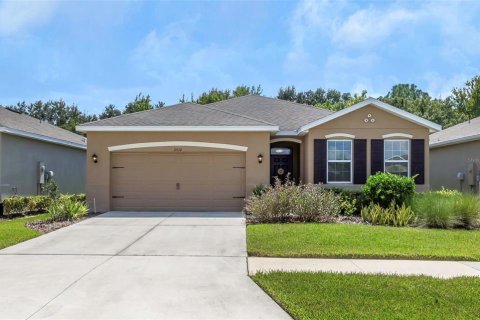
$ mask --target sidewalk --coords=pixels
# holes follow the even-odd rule
[[[358,273],[379,274],[418,275],[424,275],[441,278],[451,278],[461,276],[480,276],[480,262],[434,261],[406,260],[389,260],[367,259],[327,259],[305,258],[276,258],[248,257],[248,266],[249,274],[253,275],[259,272],[278,271],[299,271],[322,272]]]

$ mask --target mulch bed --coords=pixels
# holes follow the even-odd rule
[[[370,224],[363,220],[361,216],[350,216],[340,215],[336,216],[326,215],[321,215],[313,222],[318,223],[328,223],[351,224]],[[247,215],[247,224],[270,223],[273,221],[261,221],[257,219],[252,215]],[[304,222],[293,216],[287,221],[283,221],[281,222],[294,223],[302,223]]]
[[[76,220],[68,221],[52,221],[48,220],[40,221],[36,221],[30,222],[26,224],[27,227],[41,232],[44,233],[48,233],[68,226],[77,223],[95,216],[97,216],[101,213],[96,213],[98,214],[90,214],[86,216]]]

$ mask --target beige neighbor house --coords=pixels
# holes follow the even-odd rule
[[[53,171],[53,177],[57,183],[60,191],[66,193],[78,193],[85,192],[85,177],[86,139],[81,136],[26,115],[22,114],[0,107],[0,203],[4,198],[16,195],[35,195],[41,193],[46,181],[45,175]]]
[[[480,117],[469,121],[456,125],[431,135],[429,144],[431,157],[430,160],[430,167],[431,187],[435,189],[439,189],[443,187],[451,189],[457,189],[464,192],[479,192],[480,169]]]
[[[356,188],[364,184],[369,175],[381,171],[388,171],[407,176],[417,176],[416,181],[420,189],[429,189],[429,158],[428,135],[441,129],[439,125],[372,98],[335,113],[309,106],[266,97],[251,95],[205,105],[184,103],[149,111],[120,116],[81,125],[76,129],[88,135],[86,190],[89,203],[99,211],[120,210],[230,211],[242,209],[245,197],[249,196],[255,185],[270,183],[274,175],[284,179],[289,172],[293,179],[306,183],[322,183],[327,186]]]

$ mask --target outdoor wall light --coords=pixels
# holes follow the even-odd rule
[[[94,163],[97,163],[98,161],[98,157],[95,153],[92,155],[92,159]]]
[[[260,163],[260,165],[263,161],[263,156],[260,152],[260,154],[258,154],[257,159],[258,159],[258,163]]]

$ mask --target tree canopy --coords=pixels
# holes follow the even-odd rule
[[[394,106],[439,124],[446,128],[473,118],[480,116],[480,76],[475,76],[462,87],[452,89],[451,95],[443,99],[439,98],[433,98],[414,84],[396,83],[385,96],[378,97],[378,99]],[[121,110],[112,104],[107,105],[99,115],[84,113],[76,104],[68,104],[62,100],[50,100],[46,102],[39,100],[32,103],[19,102],[15,105],[9,105],[5,107],[31,116],[68,130],[75,132],[75,126],[100,119],[105,119],[120,115],[164,107],[165,103],[160,101],[153,105],[150,95],[139,94]],[[367,91],[357,93],[341,92],[335,89],[318,88],[314,90],[298,91],[293,85],[278,89],[277,98],[334,111],[338,111],[361,101],[367,98]],[[200,104],[206,104],[247,95],[263,95],[262,85],[254,86],[239,85],[234,90],[213,88],[200,94],[195,98],[192,93],[189,101],[183,95],[178,101],[183,102],[191,101]]]

